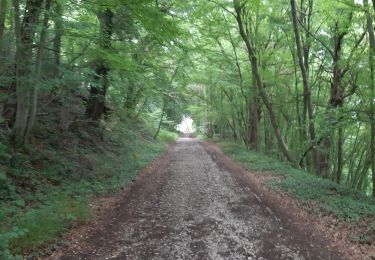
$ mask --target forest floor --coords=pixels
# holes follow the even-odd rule
[[[333,240],[330,234],[324,232],[308,219],[300,208],[291,200],[286,200],[264,186],[260,179],[223,154],[217,146],[189,138],[180,138],[176,144],[170,145],[166,153],[145,169],[131,185],[115,197],[102,198],[93,203],[95,217],[91,223],[79,226],[67,236],[68,245],[45,259],[181,259],[355,259],[353,255],[349,256],[344,250],[351,250],[344,244]]]

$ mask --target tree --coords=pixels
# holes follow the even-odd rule
[[[375,99],[374,101],[375,93],[375,64],[374,60],[375,52],[375,36],[373,24],[373,19],[369,9],[368,0],[363,0],[365,11],[367,28],[368,32],[370,49],[369,50],[370,77],[370,89],[371,93],[370,100],[370,110],[369,114],[371,131],[370,132],[371,136],[370,141],[370,154],[369,159],[371,164],[372,178],[373,192],[372,194],[375,198]],[[373,2],[374,8],[375,12],[375,2]]]
[[[300,166],[323,176],[367,192],[373,191],[369,176],[372,158],[370,146],[372,138],[370,104],[372,104],[371,83],[365,68],[371,69],[368,63],[369,42],[363,31],[363,10],[360,5],[355,3],[330,1],[324,2],[310,0],[290,1],[289,8],[280,2],[244,1],[231,1],[216,0],[192,6],[188,3],[179,5],[189,14],[187,23],[194,34],[194,68],[190,77],[192,82],[191,91],[197,99],[190,109],[200,128],[211,136],[240,140],[252,149],[253,118],[258,117],[258,150],[278,158],[282,158],[294,164],[297,157]],[[256,95],[260,101],[258,110],[251,108],[256,102]],[[373,9],[369,11],[372,20]]]
[[[280,148],[282,152],[289,162],[296,166],[296,162],[289,150],[281,134],[273,108],[264,90],[262,80],[260,74],[259,75],[258,63],[255,50],[254,49],[249,38],[251,36],[246,33],[242,19],[242,10],[243,6],[239,0],[233,0],[234,7],[236,12],[236,18],[238,25],[240,34],[244,42],[245,42],[249,57],[249,60],[251,64],[252,74],[256,83],[259,92],[263,102],[267,108],[270,118],[271,123],[273,128]]]
[[[90,96],[87,104],[87,108],[86,112],[88,117],[95,121],[101,118],[101,117],[105,111],[105,105],[108,87],[109,87],[109,74],[110,68],[107,61],[103,57],[99,57],[96,63],[95,76],[95,80],[96,84],[90,87]],[[111,49],[111,39],[113,31],[113,21],[114,13],[108,8],[104,9],[106,10],[99,11],[98,15],[97,15],[100,27],[99,32],[99,46],[101,49],[103,55]]]
[[[311,96],[311,92],[309,83],[308,72],[307,63],[308,65],[309,54],[307,50],[306,51],[307,47],[303,49],[300,35],[297,14],[296,0],[291,0],[291,8],[293,25],[295,37],[296,46],[298,59],[303,81],[304,95],[304,99],[307,109],[309,120],[309,124],[310,142],[314,144],[316,141],[315,124],[314,111]],[[318,159],[318,152],[315,146],[312,149],[313,156],[313,160],[315,171],[319,173],[320,169]],[[304,55],[304,49],[306,50]]]
[[[5,29],[5,23],[7,7],[8,1],[6,0],[1,0],[0,3],[0,47],[3,40],[3,37]]]
[[[13,0],[14,8],[16,39],[16,63],[15,82],[17,101],[17,106],[14,127],[14,133],[15,143],[22,146],[30,134],[33,126],[36,114],[37,99],[35,78],[33,77],[34,69],[32,65],[33,53],[33,46],[40,13],[43,4],[43,0],[28,0],[26,3],[25,12],[23,17],[22,24],[20,23],[19,6],[19,0]]]

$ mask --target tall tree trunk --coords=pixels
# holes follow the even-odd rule
[[[55,1],[53,7],[53,15],[52,19],[53,19],[55,25],[54,27],[53,48],[54,61],[53,76],[55,78],[59,78],[61,75],[61,53],[62,39],[64,31],[63,16],[64,11],[63,6],[59,1]],[[70,94],[69,87],[64,83],[61,88],[61,100],[60,98],[61,105],[59,119],[60,119],[59,126],[60,130],[65,130],[69,125],[69,119],[70,109],[69,102]]]
[[[124,107],[129,114],[134,113],[137,103],[137,99],[136,95],[137,95],[134,82],[132,81],[134,80],[129,79],[129,82],[126,94],[124,105]]]
[[[333,122],[342,120],[342,116],[337,116],[340,112],[338,109],[342,108],[344,103],[344,93],[346,88],[341,84],[347,70],[343,69],[341,64],[342,52],[344,38],[347,34],[349,30],[349,23],[346,28],[343,29],[341,24],[337,20],[334,25],[333,46],[333,50],[328,49],[332,57],[332,75],[330,87],[330,97],[326,114],[326,125],[323,133],[323,137],[318,142],[323,144],[319,151],[319,169],[320,175],[324,178],[330,177],[330,165],[331,157],[330,159],[334,131],[333,126]],[[337,160],[334,165],[334,171],[331,177],[338,182],[340,182],[343,168],[343,147],[344,143],[343,130],[339,125],[338,132],[339,137],[337,143]],[[348,17],[350,22],[353,16],[353,15],[351,12]]]
[[[2,115],[4,118],[9,127],[13,127],[14,125],[16,113],[17,106],[16,85],[16,75],[14,75],[15,78],[8,88],[8,91],[7,98],[4,105]],[[15,70],[17,70],[17,62],[19,58],[18,55],[18,49],[20,48],[21,44],[21,19],[19,1],[17,0],[13,0],[13,4],[14,12],[13,16],[14,20],[14,26],[16,42],[16,55]]]
[[[372,196],[375,197],[375,99],[374,101],[375,95],[375,62],[374,58],[375,54],[375,37],[374,28],[372,23],[370,23],[370,21],[374,20],[369,18],[371,17],[369,12],[368,11],[366,15],[368,18],[368,30],[370,35],[371,33],[370,40],[371,49],[370,51],[370,55],[371,81],[371,105],[370,109],[371,109],[370,113],[371,131],[371,139],[370,158],[371,162],[372,180],[372,186],[373,190],[372,192]],[[373,1],[374,13],[375,11],[375,1]]]
[[[314,121],[315,121],[313,107],[309,82],[308,75],[308,54],[308,50],[304,52],[301,41],[301,37],[300,35],[297,17],[296,2],[295,0],[291,0],[291,5],[293,25],[294,31],[297,50],[298,59],[303,81],[304,93],[304,99],[307,109],[309,120],[309,124],[308,122],[309,128],[310,140],[312,143],[316,142],[315,124]],[[314,167],[315,171],[319,173],[319,169],[318,154],[317,150],[315,147],[312,150]]]
[[[287,160],[295,166],[298,167],[298,166],[283,138],[279,127],[277,121],[272,105],[269,100],[267,95],[264,90],[264,88],[259,72],[257,59],[256,54],[248,35],[246,33],[242,19],[242,8],[240,0],[233,0],[234,8],[236,12],[236,18],[240,34],[246,46],[252,71],[252,73],[255,77],[258,90],[263,102],[267,109],[270,118],[271,124],[274,130],[278,143],[280,149]]]
[[[374,59],[375,51],[375,36],[373,24],[373,19],[371,14],[369,8],[368,0],[363,0],[364,5],[366,14],[367,27],[369,38],[370,47],[369,52],[370,74],[370,87],[371,91],[370,104],[370,128],[371,128],[370,132],[371,136],[370,143],[370,158],[372,175],[373,189],[372,195],[375,197],[375,100],[374,102],[375,94],[375,63]],[[373,1],[374,12],[375,10],[375,2]]]
[[[372,104],[371,121],[371,148],[370,152],[371,160],[372,181],[372,188],[373,188],[372,192],[372,196],[375,197],[375,104]],[[374,68],[373,71],[373,76],[372,76],[374,79]],[[374,94],[375,94],[374,90],[373,93]]]
[[[34,101],[35,81],[33,75],[34,70],[32,65],[33,51],[33,45],[40,12],[42,8],[43,0],[27,0],[23,21],[21,26],[17,25],[19,22],[19,18],[15,16],[17,49],[16,52],[16,73],[15,77],[16,87],[17,105],[16,116],[14,126],[14,132],[15,142],[18,146],[24,144],[32,128],[34,122],[35,116],[34,110],[36,105]],[[19,0],[14,0],[14,8],[19,10]],[[20,12],[15,11],[16,16]]]
[[[35,72],[34,76],[37,81],[36,84],[40,83],[41,77],[41,67],[44,54],[47,37],[47,32],[49,19],[49,15],[51,3],[52,0],[46,0],[44,11],[45,11],[40,36],[35,63]],[[30,101],[29,119],[27,127],[25,134],[25,137],[29,136],[31,130],[33,126],[37,111],[38,90],[35,84],[30,93]]]
[[[7,6],[8,1],[6,0],[1,0],[0,5],[0,49],[1,51],[1,46],[3,39],[3,37],[5,29],[5,22],[6,18]]]
[[[310,64],[309,60],[310,56],[310,44],[311,38],[310,33],[311,25],[311,21],[313,6],[313,0],[307,0],[307,7],[306,4],[306,0],[300,0],[300,23],[303,23],[305,28],[308,30],[304,30],[304,34],[301,32],[301,38],[303,53],[304,67],[306,71],[307,75],[307,79],[309,79]],[[304,140],[301,144],[304,144],[309,137],[311,143],[310,126],[310,121],[308,121],[309,109],[308,110],[309,101],[313,102],[312,101],[312,97],[310,93],[310,99],[305,93],[305,89],[304,87],[303,100],[302,128],[301,130],[303,134]],[[306,156],[306,163],[307,169],[312,171],[316,171],[316,163],[317,159],[315,159],[318,154],[317,146],[315,142],[311,150],[312,151],[311,156]],[[311,88],[309,84],[309,91],[311,94]],[[306,136],[308,132],[310,136]],[[313,122],[315,123],[315,119]]]
[[[252,80],[252,87],[251,89],[253,93],[250,97],[248,103],[247,101],[248,107],[248,147],[253,150],[257,151],[259,148],[259,120],[260,118],[259,113],[260,107],[257,88],[256,77],[253,73]]]
[[[342,31],[337,21],[335,27],[334,43],[333,56],[333,70],[331,84],[329,105],[328,108],[328,120],[333,121],[341,119],[341,115],[337,118],[338,109],[342,108],[344,103],[344,89],[342,85],[342,80],[345,74],[342,69],[340,64],[341,60],[342,49],[344,38],[347,33],[347,30]],[[323,177],[328,178],[329,176],[329,169],[330,151],[333,143],[332,137],[333,131],[329,125],[328,132],[324,139],[324,145],[322,155],[320,158],[321,162],[320,166],[320,170]],[[343,135],[343,131],[342,127],[339,127],[338,132],[339,132],[339,136],[337,144],[337,159],[336,163],[339,167],[336,167],[336,172],[334,172],[332,177],[339,183],[342,175],[343,165],[338,165],[343,163],[343,146],[344,142]]]
[[[250,134],[250,149],[252,149],[256,151],[258,151],[259,147],[259,126],[261,114],[261,109],[260,104],[258,87],[257,86],[256,76],[253,71],[252,74],[252,87],[250,91],[253,93],[248,103],[251,107],[249,124],[251,125]],[[259,7],[256,8],[254,31],[254,37],[258,37],[259,27]],[[254,46],[255,42],[253,44],[254,51],[256,48],[256,46]],[[249,27],[251,27],[251,21],[249,21]],[[250,28],[249,31],[253,31]]]
[[[35,73],[38,78],[41,76],[41,69],[43,58],[45,51],[47,36],[47,32],[50,14],[50,11],[52,0],[46,0],[44,10],[44,19],[43,19],[39,42],[37,50],[36,61],[36,70],[35,68],[36,73]]]
[[[54,19],[53,19],[55,26],[53,42],[54,57],[55,69],[54,76],[57,77],[60,75],[61,55],[61,45],[64,28],[63,23],[63,17],[62,19],[63,13],[63,8],[62,4],[57,1],[54,4]]]
[[[6,71],[7,66],[6,61],[6,57],[7,53],[4,46],[5,38],[4,40],[5,24],[7,9],[7,5],[8,1],[6,0],[0,0],[0,76],[6,74],[7,69]],[[0,87],[1,88],[5,87],[3,84],[3,82],[1,82]]]
[[[170,97],[171,91],[173,87],[173,83],[177,75],[180,68],[180,64],[181,60],[179,60],[177,65],[175,69],[174,70],[169,82],[169,86],[167,92],[164,97],[163,100],[163,104],[161,117],[158,126],[157,131],[154,136],[153,139],[155,139],[158,137],[161,127],[166,110],[167,107],[170,100]]]
[[[86,113],[89,118],[95,121],[99,120],[102,116],[105,111],[105,104],[107,91],[109,84],[109,78],[108,76],[110,69],[106,61],[102,57],[97,61],[96,74],[95,81],[99,82],[98,86],[91,86],[90,91],[90,96],[87,104]],[[106,51],[110,50],[111,46],[111,39],[113,31],[113,18],[114,14],[109,8],[104,11],[99,12],[97,16],[100,24],[99,44],[102,49]]]
[[[154,136],[153,135],[153,139],[156,139],[158,137],[161,127],[165,113],[166,105],[167,107],[167,100],[164,100],[163,106],[162,109],[162,113],[159,121],[157,130]]]
[[[343,175],[344,161],[344,131],[343,127],[339,127],[338,131],[337,150],[337,167],[335,176],[335,180],[337,183],[341,183],[342,175]]]

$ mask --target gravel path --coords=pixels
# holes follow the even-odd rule
[[[131,189],[129,198],[108,215],[109,220],[98,230],[93,231],[89,236],[82,238],[81,247],[74,246],[57,259],[127,259],[142,260],[153,259],[157,260],[174,259],[309,259],[340,259],[324,247],[323,243],[311,242],[309,234],[301,234],[289,229],[272,211],[269,207],[263,205],[261,199],[231,173],[219,167],[200,143],[193,139],[181,138],[176,145],[165,155],[164,162],[154,173],[147,176]]]

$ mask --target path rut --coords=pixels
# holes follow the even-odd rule
[[[315,259],[343,259],[326,248],[325,242],[311,239],[310,233],[300,233],[286,225],[282,221],[270,208],[263,204],[261,200],[254,192],[231,173],[220,167],[206,151],[203,145],[194,139],[180,138],[176,145],[166,154],[161,165],[131,188],[129,195],[108,217],[100,229],[92,231],[88,236],[82,238],[80,247],[71,247],[61,256],[57,258],[62,260],[79,259],[129,259],[140,260],[153,259],[157,260],[172,259]]]

